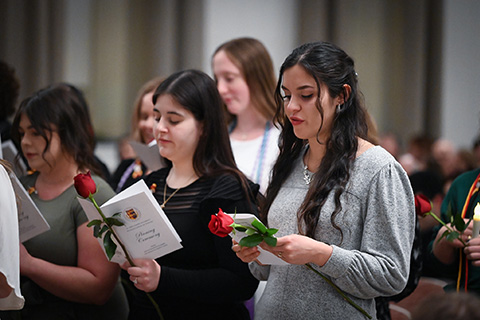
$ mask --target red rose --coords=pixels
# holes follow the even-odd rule
[[[225,237],[229,235],[229,234],[233,229],[230,225],[234,223],[234,222],[233,218],[226,214],[219,207],[219,211],[217,215],[212,215],[209,223],[208,226],[211,232],[216,235],[221,237]]]
[[[96,191],[96,185],[94,181],[91,177],[90,171],[89,171],[85,174],[79,174],[74,177],[74,186],[78,194],[84,198],[89,198],[90,194],[94,194]]]
[[[415,194],[415,208],[416,214],[420,216],[424,216],[426,213],[431,212],[432,208],[431,202],[430,201],[425,195],[421,194],[417,194],[416,196]]]

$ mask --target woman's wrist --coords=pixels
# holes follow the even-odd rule
[[[311,262],[321,267],[322,266],[329,260],[331,256],[333,251],[333,247],[322,242],[318,242],[318,245],[317,254],[314,255],[314,259]]]

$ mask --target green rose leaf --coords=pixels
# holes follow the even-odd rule
[[[111,260],[115,253],[117,246],[113,241],[111,237],[112,235],[112,234],[109,230],[105,235],[103,239],[105,250],[108,258]]]
[[[275,247],[277,243],[277,238],[276,238],[272,236],[265,236],[264,239],[265,243],[266,243],[270,246]]]
[[[240,232],[244,232],[248,229],[246,228],[245,227],[240,225],[235,225],[237,226],[233,226],[235,230],[239,231]]]
[[[257,233],[257,231],[253,229],[247,228],[245,231],[246,234],[248,235],[252,235]]]
[[[256,219],[251,223],[253,227],[257,228],[260,233],[263,234],[267,232],[267,228],[259,221]]]
[[[98,238],[99,237],[100,225],[94,225],[94,227],[93,231],[94,237]]]
[[[458,239],[460,234],[458,232],[454,231],[446,235],[446,239],[449,241],[454,241],[452,240]]]
[[[465,222],[461,216],[461,214],[457,214],[454,219],[454,223],[453,224],[455,227],[459,232],[463,232],[466,228],[466,226]]]
[[[267,228],[266,234],[267,236],[271,236],[277,232],[278,232],[278,229],[273,228],[269,228],[268,230]]]
[[[87,225],[87,227],[90,227],[99,225],[103,222],[100,220],[94,220],[90,221]]]
[[[106,218],[106,222],[111,226],[123,226],[124,224],[124,223],[117,219],[112,217],[108,217],[110,218]]]
[[[108,226],[106,225],[102,225],[104,226],[100,229],[99,233],[99,237],[100,237],[108,230]]]
[[[260,244],[263,240],[263,236],[259,234],[255,234],[248,236],[241,239],[239,243],[241,247],[242,246],[249,247],[254,247]]]

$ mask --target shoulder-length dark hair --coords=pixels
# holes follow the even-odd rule
[[[293,127],[285,114],[281,88],[284,71],[298,64],[315,79],[318,94],[317,109],[323,118],[323,109],[320,102],[321,91],[320,84],[325,84],[331,97],[336,97],[343,94],[345,100],[335,115],[330,135],[327,141],[322,141],[326,147],[326,153],[310,185],[309,190],[298,212],[298,219],[299,231],[310,237],[314,237],[320,212],[330,192],[335,192],[335,209],[331,216],[332,225],[342,233],[340,229],[335,222],[335,218],[341,209],[340,196],[343,192],[350,176],[350,170],[358,148],[358,137],[367,138],[366,114],[357,84],[357,75],[354,69],[354,62],[344,51],[332,44],[324,42],[315,42],[302,45],[294,50],[286,59],[281,67],[275,94],[277,109],[274,120],[283,128],[280,138],[280,154],[274,166],[271,182],[266,193],[266,203],[261,217],[266,221],[269,208],[277,195],[282,185],[291,173],[296,159],[300,156],[307,141],[297,138],[294,133]],[[349,95],[345,90],[344,84],[350,85],[351,90]]]
[[[19,125],[22,114],[27,116],[33,128],[45,141],[46,145],[42,155],[45,160],[45,155],[50,145],[50,140],[51,134],[55,129],[58,134],[61,142],[62,149],[67,153],[72,156],[81,171],[90,170],[102,177],[102,173],[94,158],[94,152],[93,131],[86,103],[80,90],[69,84],[61,83],[52,85],[35,93],[21,102],[12,124],[12,137],[14,141],[20,145],[21,139],[19,132]]]
[[[231,147],[227,128],[225,124],[224,113],[222,110],[222,102],[214,81],[207,75],[201,71],[193,70],[185,70],[173,74],[163,81],[155,91],[153,98],[154,105],[159,97],[165,95],[169,95],[178,103],[187,110],[192,113],[195,119],[200,123],[202,128],[200,137],[193,158],[193,168],[198,176],[216,176],[225,173],[231,174],[238,179],[245,191],[247,190],[247,179],[238,169],[235,163],[233,153]],[[171,162],[167,161],[168,165],[171,166]]]

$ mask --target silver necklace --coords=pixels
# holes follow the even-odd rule
[[[305,182],[306,185],[309,185],[312,179],[312,175],[308,172],[308,166],[306,165],[304,166],[303,175],[304,177],[303,178]]]

